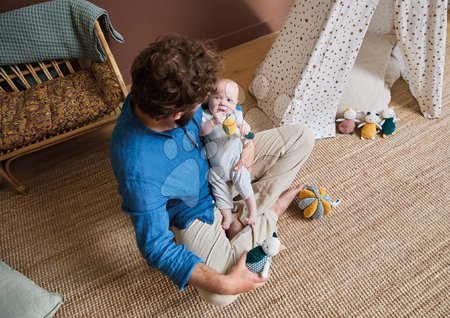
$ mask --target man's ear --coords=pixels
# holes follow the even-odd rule
[[[179,120],[184,113],[185,112],[177,112],[175,113],[174,113],[171,115],[173,120]]]

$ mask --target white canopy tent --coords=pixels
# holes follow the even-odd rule
[[[428,118],[440,117],[441,109],[445,55],[447,16],[447,0],[441,0],[295,0],[286,22],[257,72],[250,88],[257,99],[259,107],[273,120],[275,125],[282,126],[299,123],[304,123],[314,132],[317,138],[331,137],[335,135],[335,120],[337,104],[367,30],[380,34],[395,34],[400,53],[401,75],[408,83],[412,93],[418,101],[423,115]]]

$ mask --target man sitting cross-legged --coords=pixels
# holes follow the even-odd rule
[[[122,200],[122,208],[130,217],[135,229],[137,244],[148,264],[170,277],[182,291],[188,284],[194,286],[202,297],[212,304],[225,305],[235,300],[239,294],[253,290],[263,285],[266,280],[259,275],[251,272],[245,266],[246,252],[275,231],[277,221],[302,187],[287,190],[313,148],[314,136],[305,126],[297,125],[259,132],[244,150],[235,168],[240,169],[244,164],[251,172],[252,185],[258,209],[258,217],[255,224],[244,226],[242,222],[248,216],[244,204],[233,216],[235,220],[227,235],[221,225],[222,215],[215,206],[208,181],[209,167],[200,136],[202,111],[199,107],[215,89],[215,85],[221,66],[222,57],[203,42],[189,40],[179,36],[167,36],[158,39],[137,56],[132,66],[132,89],[125,101],[113,132],[110,145],[110,158]]]

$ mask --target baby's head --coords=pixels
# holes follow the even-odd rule
[[[214,114],[218,112],[220,113],[229,114],[233,113],[235,111],[238,100],[239,88],[236,82],[228,79],[220,79],[217,84],[217,89],[215,93],[211,94],[208,100],[208,105],[210,112]]]

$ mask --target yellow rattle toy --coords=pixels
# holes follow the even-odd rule
[[[246,135],[242,136],[237,126],[235,119],[229,114],[228,114],[222,124],[223,129],[228,136],[232,136],[235,135],[240,138],[249,140],[254,138],[255,134],[251,131]]]

